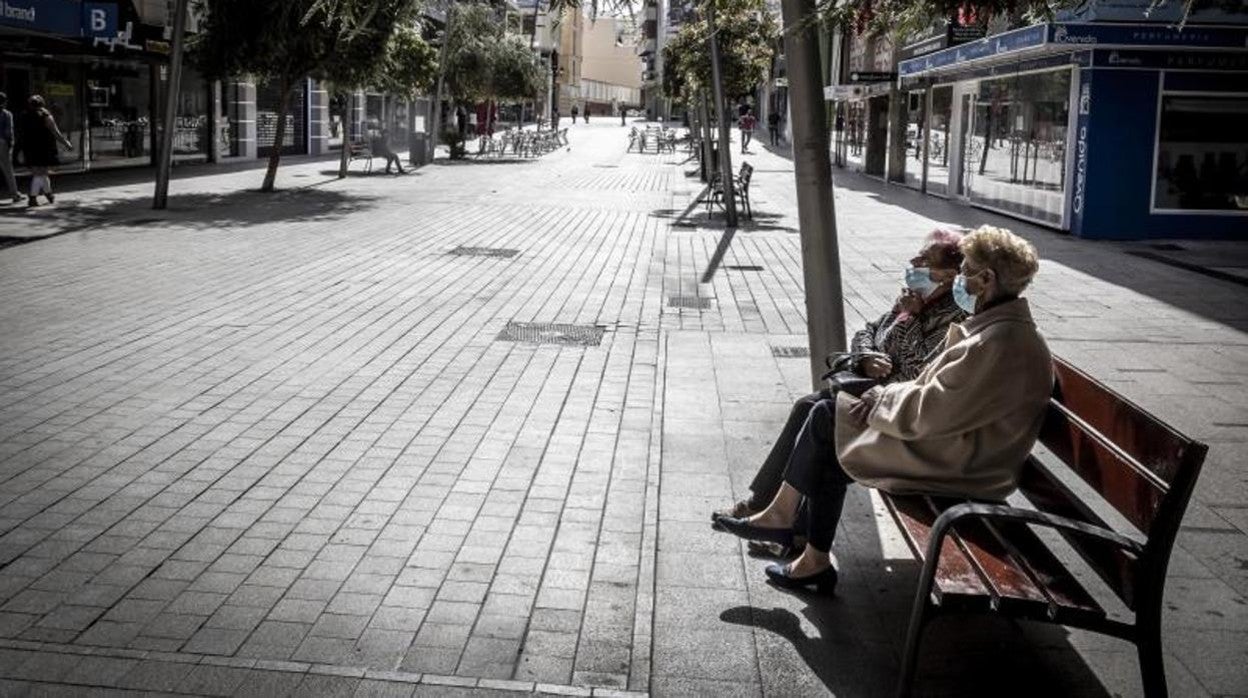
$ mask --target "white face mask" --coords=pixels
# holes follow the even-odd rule
[[[963,310],[969,314],[974,314],[977,301],[977,295],[969,293],[967,289],[967,280],[965,275],[960,273],[955,279],[952,288],[952,293],[956,304]]]
[[[910,267],[906,268],[904,277],[905,285],[910,289],[920,294],[922,297],[927,298],[940,285],[932,279],[930,268],[924,267]]]

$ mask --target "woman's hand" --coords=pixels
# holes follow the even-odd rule
[[[922,296],[916,292],[910,289],[904,289],[897,302],[897,306],[900,311],[915,315],[919,313],[923,307],[924,300]]]
[[[870,414],[878,400],[880,389],[876,387],[863,393],[863,395],[852,402],[848,409],[848,413],[854,424],[860,428],[865,428]]]
[[[886,377],[892,372],[893,366],[889,358],[870,356],[861,360],[859,366],[861,371],[869,378],[881,379]]]

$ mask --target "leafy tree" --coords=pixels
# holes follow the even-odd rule
[[[448,21],[450,27],[443,69],[446,88],[454,100],[468,103],[529,100],[543,86],[541,69],[525,39],[518,35],[505,33],[505,25],[500,22],[499,10],[488,5],[463,3],[450,6],[453,16]],[[459,143],[457,134],[452,143]]]
[[[296,87],[307,77],[328,79],[339,84],[360,84],[374,77],[389,54],[387,47],[396,27],[407,25],[413,20],[416,0],[200,0],[204,16],[201,29],[190,45],[192,61],[209,77],[222,78],[246,74],[276,84],[280,95],[275,137],[261,191],[272,191],[280,157],[280,147],[286,134],[286,115]]]
[[[725,99],[730,99],[749,94],[768,77],[779,29],[764,0],[713,0],[715,4],[715,20],[721,60],[721,72]],[[671,98],[691,97],[690,90],[710,86],[712,79],[709,43],[709,28],[703,12],[701,17],[684,25],[664,49],[663,90]]]

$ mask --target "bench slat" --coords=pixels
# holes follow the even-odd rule
[[[1022,471],[1019,484],[1019,491],[1040,511],[1084,522],[1103,528],[1112,528],[1099,516],[1080,500],[1046,467],[1034,458],[1029,458]],[[1084,537],[1063,533],[1064,538],[1084,559],[1102,579],[1129,607],[1134,608],[1134,581],[1138,559],[1131,553],[1106,543]]]
[[[1047,614],[1050,600],[1029,576],[1026,570],[1010,557],[1009,551],[993,534],[983,520],[965,519],[955,525],[953,535],[970,561],[997,597],[995,601],[998,610],[1015,613],[1042,612]],[[932,525],[937,515],[964,500],[929,499],[929,505],[933,510]],[[1025,609],[1029,606],[1038,608]]]
[[[1055,382],[1055,398],[1086,423],[1167,484],[1173,481],[1189,450],[1193,448],[1194,442],[1131,402],[1060,358],[1054,357]]]
[[[1016,522],[998,520],[987,524],[1027,569],[1051,599],[1049,620],[1064,624],[1082,624],[1104,618],[1106,614],[1101,606],[1048,547],[1027,525]]]
[[[1040,441],[1086,482],[1096,489],[1101,496],[1142,532],[1148,533],[1166,492],[1166,487],[1158,482],[1154,475],[1128,455],[1107,442],[1105,438],[1068,413],[1064,407],[1051,405],[1046,415],[1040,434]]]
[[[991,604],[992,593],[971,563],[951,538],[947,537],[943,544],[932,592],[938,605],[978,606],[986,608]],[[882,493],[908,544],[921,562],[924,558],[934,518],[933,511],[923,498],[915,497],[895,497]]]

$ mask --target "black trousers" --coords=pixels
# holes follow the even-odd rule
[[[392,163],[398,170],[401,174],[403,171],[401,164],[401,160],[399,156],[392,152],[380,154],[386,159],[385,173],[389,173]]]
[[[774,146],[779,145],[779,140],[780,140],[778,127],[774,126],[769,127],[769,132],[771,143]]]
[[[799,434],[811,410],[818,401],[833,398],[832,392],[826,389],[798,399],[794,404],[787,420],[768,455],[750,485],[751,496],[748,501],[750,508],[757,511],[766,507],[774,498],[784,480],[784,474]]]
[[[853,480],[840,465],[835,449],[835,402],[826,392],[805,396],[795,404],[777,447],[790,429],[798,414],[806,412],[789,452],[780,478],[806,497],[806,528],[808,544],[822,552],[830,551],[842,511],[847,488]],[[772,464],[770,455],[759,476]],[[755,497],[761,493],[752,487]],[[776,481],[774,487],[778,491],[780,483]],[[774,497],[774,490],[767,501]]]

